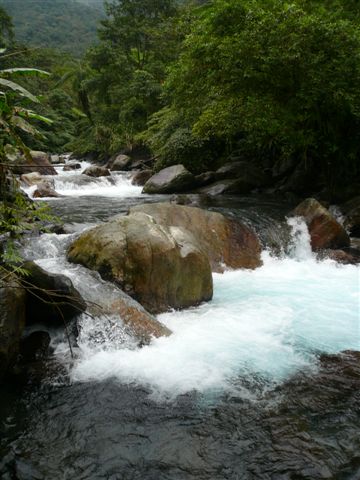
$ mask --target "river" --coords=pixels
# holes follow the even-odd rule
[[[359,296],[359,267],[339,265],[330,260],[318,261],[311,251],[307,229],[300,220],[286,221],[285,216],[292,205],[269,197],[222,197],[211,199],[190,195],[180,197],[181,202],[203,206],[241,219],[258,232],[263,244],[263,266],[253,271],[243,270],[214,274],[214,299],[196,308],[159,315],[159,319],[173,331],[172,337],[157,339],[140,348],[115,317],[82,315],[78,318],[79,336],[73,360],[62,331],[51,331],[54,353],[42,384],[8,385],[0,388],[0,479],[41,480],[95,479],[118,480],[241,480],[360,479],[360,355]],[[28,241],[24,247],[24,256],[35,259],[47,271],[67,274],[87,301],[101,303],[115,297],[118,289],[81,266],[68,264],[65,256],[68,245],[80,232],[138,203],[179,200],[172,197],[141,195],[141,188],[132,185],[127,173],[114,174],[111,179],[90,179],[58,168],[59,174],[55,179],[55,189],[66,197],[48,200],[54,210],[66,223],[66,235],[46,234]]]

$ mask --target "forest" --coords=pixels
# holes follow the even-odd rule
[[[351,0],[295,1],[290,4],[274,0],[192,2],[127,0],[106,2],[106,17],[99,22],[97,39],[81,58],[60,51],[66,42],[47,22],[37,39],[25,30],[8,45],[8,52],[18,49],[23,52],[3,60],[4,66],[33,66],[49,71],[52,76],[47,80],[31,80],[31,88],[43,97],[39,112],[46,113],[54,122],[51,127],[41,126],[46,134],[41,140],[30,139],[36,147],[54,151],[73,151],[79,155],[104,159],[120,151],[145,151],[156,159],[156,169],[182,162],[191,172],[200,173],[219,167],[229,158],[239,158],[248,161],[273,175],[289,175],[288,189],[301,193],[304,188],[324,192],[324,196],[344,199],[352,195],[358,186],[359,170],[360,61],[359,10],[357,3]],[[90,38],[75,24],[68,25],[82,42],[75,41],[78,54]],[[85,15],[91,10],[81,10],[82,25],[95,28],[95,16],[91,27]],[[35,20],[23,9],[30,28],[39,31]],[[56,18],[55,3],[40,7]],[[38,14],[36,2],[31,2],[33,17],[44,23]],[[2,22],[2,37],[8,34],[8,24]],[[72,15],[73,3],[64,14]],[[26,49],[21,48],[21,41],[26,40]]]

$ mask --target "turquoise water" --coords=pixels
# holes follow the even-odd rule
[[[349,349],[360,350],[359,287],[359,267],[339,265],[330,260],[317,261],[311,252],[307,230],[301,222],[296,222],[292,224],[293,242],[288,254],[280,258],[273,257],[267,252],[263,252],[263,266],[253,271],[249,270],[228,271],[223,274],[214,274],[214,298],[211,302],[192,309],[163,314],[157,317],[173,331],[172,337],[154,340],[151,345],[138,349],[119,349],[116,344],[107,343],[102,351],[90,345],[85,334],[80,345],[82,354],[72,373],[73,379],[81,381],[98,380],[115,377],[124,382],[141,384],[151,386],[154,392],[176,395],[195,390],[202,391],[233,389],[237,378],[246,376],[250,382],[262,380],[277,384],[301,369],[316,369],[320,353],[334,353]]]

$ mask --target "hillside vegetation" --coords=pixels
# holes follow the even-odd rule
[[[12,18],[15,29],[15,34],[18,41],[30,46],[57,48],[63,51],[69,52],[77,56],[82,55],[90,45],[96,42],[97,23],[102,16],[102,0],[82,0],[82,2],[71,0],[0,0],[0,6],[4,8]]]

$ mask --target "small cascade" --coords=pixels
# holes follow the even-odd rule
[[[299,261],[304,261],[315,258],[311,247],[311,240],[307,225],[304,220],[300,217],[292,217],[287,220],[287,222],[291,229],[291,239],[290,243],[288,247],[289,256]]]
[[[65,197],[77,197],[88,196],[125,198],[138,197],[141,195],[142,187],[132,185],[129,172],[111,172],[111,176],[107,177],[90,177],[81,173],[91,165],[88,161],[77,162],[82,166],[78,170],[63,171],[63,165],[55,167],[57,174],[56,176],[44,176],[44,178],[54,182],[54,188],[56,192]],[[32,198],[33,194],[36,189],[36,186],[22,188]],[[59,199],[51,200],[57,202]]]

